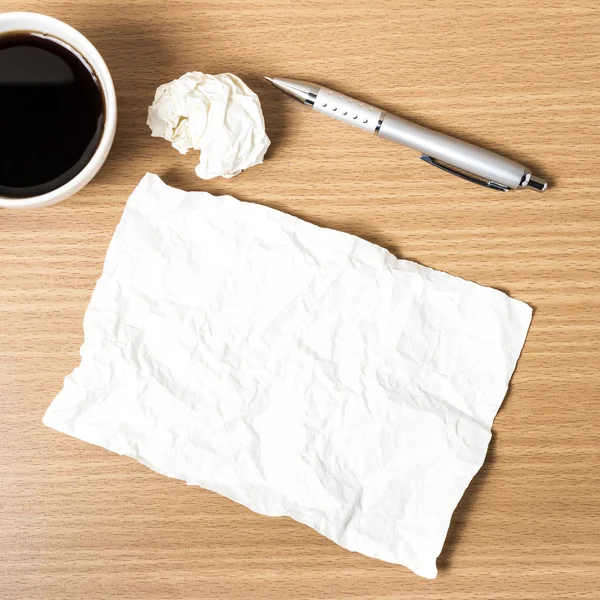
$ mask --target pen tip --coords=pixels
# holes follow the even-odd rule
[[[267,76],[263,77],[270,82],[273,83],[273,79],[269,77],[265,77]]]

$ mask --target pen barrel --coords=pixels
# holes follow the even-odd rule
[[[523,165],[499,155],[474,145],[416,124],[397,116],[387,113],[383,118],[379,131],[379,137],[390,140],[413,149],[468,173],[515,189],[520,187],[529,172]]]

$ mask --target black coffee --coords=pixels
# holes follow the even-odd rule
[[[95,75],[83,59],[61,41],[40,34],[20,33],[0,35],[0,196],[20,198],[34,196],[52,191],[65,184],[79,173],[89,161],[99,144],[104,126],[105,113],[103,94]]]

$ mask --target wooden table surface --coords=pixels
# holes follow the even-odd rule
[[[119,103],[119,124],[113,151],[98,177],[74,198],[49,209],[0,212],[0,598],[47,599],[162,599],[273,600],[352,599],[538,600],[600,598],[600,356],[600,16],[596,0],[425,2],[415,0],[327,2],[134,0],[0,0],[0,10],[34,10],[62,18],[81,30],[100,50],[113,74]],[[127,197],[146,170],[157,173],[170,184],[190,190],[205,190],[275,207],[318,224],[354,233],[385,247],[397,255],[505,291],[535,307],[533,323],[506,401],[494,424],[494,437],[486,462],[457,509],[441,556],[439,579],[427,582],[403,568],[346,551],[290,518],[265,518],[210,492],[163,477],[136,463],[43,427],[42,414],[78,361],[83,315]],[[151,138],[144,120],[156,87],[190,70],[238,73],[260,96],[272,145],[265,163],[231,180],[200,181],[193,172],[196,155],[181,156],[164,141]],[[317,81],[519,160],[552,182],[546,195],[525,191],[501,194],[468,184],[419,162],[417,154],[308,112],[260,79],[264,75],[289,76]]]

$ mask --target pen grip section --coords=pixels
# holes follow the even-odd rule
[[[322,87],[319,92],[315,100],[313,108],[316,112],[322,113],[355,127],[373,133],[378,129],[379,122],[383,117],[383,111],[382,110],[347,96],[326,88]]]

